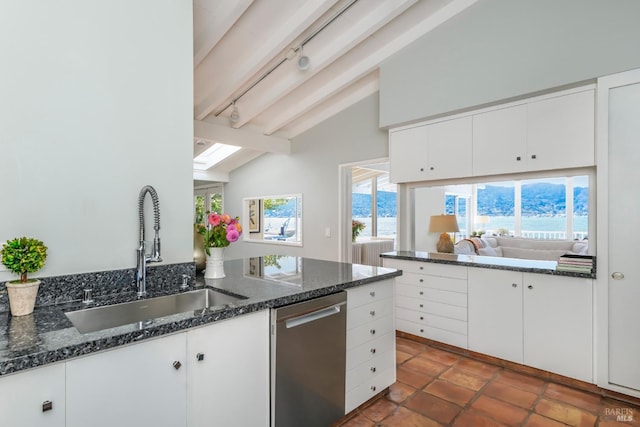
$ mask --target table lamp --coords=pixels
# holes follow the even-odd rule
[[[448,233],[452,232],[454,233],[459,231],[457,220],[455,215],[435,215],[430,217],[429,232],[436,232],[441,233],[438,241],[436,245],[437,252],[448,253],[454,253],[453,241]]]

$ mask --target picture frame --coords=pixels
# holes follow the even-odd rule
[[[261,233],[261,223],[260,200],[258,199],[250,199],[248,202],[248,215],[249,233]]]

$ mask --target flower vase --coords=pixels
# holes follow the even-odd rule
[[[218,247],[209,248],[211,255],[206,255],[206,265],[204,273],[204,277],[210,279],[225,278],[223,255],[224,248]]]

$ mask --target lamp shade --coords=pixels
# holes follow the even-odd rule
[[[440,232],[438,233],[447,232],[459,232],[459,228],[457,222],[456,215],[435,215],[430,217],[429,232]]]

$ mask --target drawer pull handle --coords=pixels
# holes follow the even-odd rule
[[[533,285],[528,285],[528,289],[532,290],[533,289]]]
[[[371,348],[370,351],[373,355],[374,354],[376,353],[376,348]]]
[[[371,297],[375,297],[375,291],[371,291],[370,294]]]
[[[422,270],[425,268],[422,266],[420,266],[419,269]]]
[[[375,373],[376,372],[376,368],[377,367],[373,366],[370,368],[371,372]]]
[[[422,308],[423,308],[423,304],[420,304],[419,307]]]
[[[47,400],[42,403],[42,412],[44,412],[49,411],[53,409],[53,402],[48,400]]]
[[[419,330],[421,331],[419,332],[424,333],[424,330],[422,329]]]
[[[205,357],[204,353],[197,353],[196,356],[196,360],[199,361],[203,361],[204,359],[204,355]]]
[[[424,282],[424,279],[419,279],[419,282],[422,283]]]
[[[375,316],[375,310],[371,310],[370,313],[371,316]]]
[[[516,159],[517,161],[521,161],[521,156],[517,156]]]
[[[377,387],[375,386],[371,386],[371,390],[375,392],[377,389]]]
[[[517,284],[516,283],[512,283],[512,287],[515,288],[517,288]]]
[[[536,159],[537,157],[537,155],[533,154],[532,156],[531,154],[531,159]]]
[[[176,370],[179,370],[182,365],[180,361],[174,361],[172,365]]]
[[[374,335],[376,331],[374,330],[376,329],[371,329],[370,332],[373,336]]]
[[[420,320],[424,320],[424,317],[422,316],[421,315]]]
[[[424,295],[424,292],[422,291],[419,292],[420,295]]]

